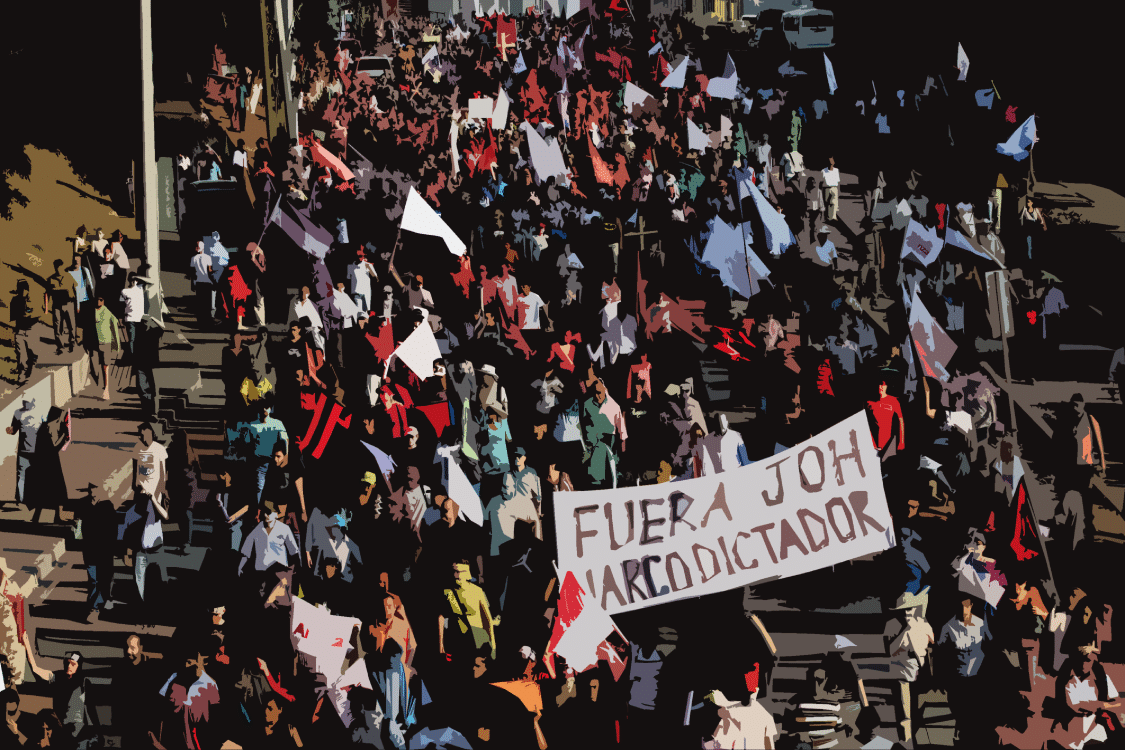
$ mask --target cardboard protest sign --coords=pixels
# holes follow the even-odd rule
[[[779,578],[795,576],[889,549],[895,544],[892,522],[882,484],[880,466],[865,414],[861,412],[806,441],[758,463],[711,476],[673,483],[584,492],[557,493],[555,501],[559,570],[573,572],[593,601],[611,615]]]

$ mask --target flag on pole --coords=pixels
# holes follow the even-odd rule
[[[961,44],[958,44],[957,61],[957,67],[959,71],[958,81],[966,81],[969,68],[969,59]]]
[[[945,232],[945,245],[959,248],[966,251],[986,259],[996,261],[996,260],[981,249],[975,246],[969,238],[959,231],[947,225]]]
[[[401,229],[424,235],[438,237],[444,240],[451,253],[460,257],[466,250],[466,245],[458,238],[454,232],[426,202],[424,198],[411,186],[400,225]]]
[[[726,61],[724,73],[722,77],[713,78],[708,81],[707,92],[710,97],[731,100],[737,97],[738,89],[738,77],[736,67],[731,57],[728,52],[726,57]]]
[[[1033,145],[1037,140],[1034,114],[1026,120],[1013,134],[1006,142],[997,144],[997,152],[1003,155],[1011,156],[1017,161],[1021,161],[1029,156]]]
[[[522,51],[518,56],[515,64],[512,70],[514,76],[527,71],[527,68]]]
[[[705,152],[710,146],[710,141],[707,135],[689,118],[687,119],[688,145],[688,150],[695,150],[701,153]]]
[[[918,357],[923,375],[939,379],[947,383],[950,379],[948,364],[956,352],[958,347],[927,310],[920,299],[917,284],[911,298],[909,321],[911,336],[914,346],[914,354]]]
[[[307,215],[298,209],[288,200],[280,199],[271,216],[271,221],[277,224],[300,248],[321,261],[326,257],[334,239],[331,231],[318,225]]]
[[[824,57],[827,80],[830,94],[833,94],[838,88],[833,66],[825,52]]]
[[[404,363],[422,380],[434,376],[433,362],[442,357],[432,330],[427,322],[423,321],[414,330],[395,350],[392,356],[396,356]]]
[[[646,103],[655,100],[651,95],[631,82],[626,82],[625,87],[623,101],[623,108],[626,114],[632,113],[633,107],[638,106],[643,107]]]
[[[491,125],[494,130],[502,130],[507,124],[510,102],[502,87],[499,91],[491,117]]]
[[[686,72],[690,59],[685,56],[683,60],[676,66],[671,71],[665,79],[661,82],[661,86],[667,88],[675,88],[680,89],[684,88],[686,77]]]
[[[717,217],[713,222],[712,232],[706,241],[701,258],[703,264],[717,271],[721,280],[724,284],[745,298],[749,298],[760,291],[759,281],[769,276],[770,271],[750,247],[752,236],[747,225],[732,226]]]
[[[579,673],[596,665],[605,639],[617,629],[610,616],[594,602],[587,602],[587,595],[572,572],[567,571],[559,590],[558,613],[555,620],[552,634],[545,650],[544,661],[549,671],[554,672],[553,653],[565,658],[569,667]]]
[[[525,134],[529,148],[531,165],[536,174],[537,179],[541,182],[552,176],[558,178],[564,176],[567,170],[558,142],[554,139],[547,141],[526,121],[519,127]]]
[[[785,250],[795,245],[796,240],[784,217],[775,210],[747,174],[738,180],[739,198],[740,202],[749,197],[752,201],[764,225],[766,244],[771,255],[778,256]]]
[[[904,259],[911,252],[924,266],[929,266],[937,257],[943,244],[937,233],[937,230],[926,227],[913,219],[910,219],[904,237],[901,255]]]
[[[478,494],[471,483],[458,464],[450,457],[445,457],[449,497],[459,506],[459,516],[479,526],[483,526],[484,516],[483,505]]]

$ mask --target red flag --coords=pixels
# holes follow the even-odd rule
[[[1018,487],[1017,495],[1015,527],[1011,547],[1016,554],[1017,560],[1024,561],[1032,559],[1038,556],[1039,552],[1034,549],[1029,548],[1029,544],[1039,546],[1037,527],[1031,517],[1025,483],[1021,481]]]
[[[610,185],[614,184],[614,177],[613,172],[608,166],[597,151],[592,141],[592,137],[587,133],[590,157],[592,162],[594,172],[597,182]]]

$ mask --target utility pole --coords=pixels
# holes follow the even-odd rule
[[[274,66],[274,58],[272,54],[271,35],[270,0],[259,0],[261,17],[263,64],[263,93],[266,115],[267,139],[272,142],[276,136],[279,129],[277,110],[276,94],[274,84],[273,69],[278,66]]]
[[[141,94],[141,115],[142,119],[140,180],[141,186],[140,214],[143,228],[144,259],[148,267],[146,274],[151,282],[146,287],[147,314],[160,329],[164,328],[163,315],[164,309],[162,292],[159,233],[159,194],[155,142],[155,118],[151,0],[140,0],[141,70],[142,79]]]

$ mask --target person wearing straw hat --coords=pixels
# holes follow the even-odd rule
[[[900,681],[899,711],[900,725],[904,740],[912,740],[911,715],[912,702],[910,684],[915,681],[924,664],[928,648],[935,640],[933,630],[925,618],[929,597],[928,585],[916,593],[904,592],[891,609],[897,616],[889,621],[884,632],[884,639],[890,659],[890,675]]]

